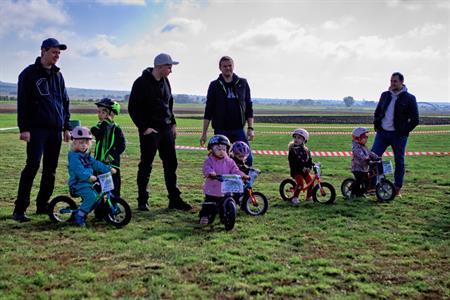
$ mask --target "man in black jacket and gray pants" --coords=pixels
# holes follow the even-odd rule
[[[163,164],[165,181],[168,192],[169,204],[169,208],[184,210],[190,210],[192,207],[181,199],[180,195],[181,193],[177,185],[177,181],[176,170],[178,166],[175,147],[176,129],[176,124],[173,112],[173,99],[170,84],[167,78],[172,71],[172,65],[179,64],[167,54],[161,53],[154,58],[154,68],[148,68],[144,70],[142,74],[134,83],[130,95],[128,109],[131,118],[138,129],[139,133],[141,158],[138,167],[137,179],[138,193],[138,209],[144,211],[149,211],[148,198],[149,198],[148,185],[152,169],[152,165],[157,149]]]
[[[391,75],[389,90],[382,93],[378,104],[374,114],[374,128],[377,133],[371,150],[381,157],[387,147],[391,146],[394,154],[395,166],[395,171],[394,175],[396,191],[397,196],[401,196],[400,191],[403,185],[403,179],[405,172],[404,158],[405,154],[407,141],[409,134],[419,123],[419,118],[418,109],[415,96],[409,93],[404,83],[404,77],[400,72],[396,72]]]
[[[56,39],[50,38],[43,41],[41,47],[41,56],[36,59],[35,63],[29,66],[20,73],[18,82],[17,113],[18,126],[20,131],[20,140],[27,141],[27,158],[25,167],[21,173],[13,217],[16,221],[25,222],[31,220],[24,214],[30,203],[30,195],[34,179],[40,166],[40,161],[43,156],[42,174],[39,191],[36,201],[37,208],[36,214],[47,214],[47,203],[53,192],[55,181],[55,175],[59,157],[62,139],[62,135],[64,131],[64,141],[68,142],[70,138],[69,111],[69,99],[66,91],[64,79],[56,64],[61,50],[66,50],[67,46],[59,43]]]

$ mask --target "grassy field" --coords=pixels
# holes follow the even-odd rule
[[[206,152],[183,150],[177,152],[179,163],[178,176],[183,198],[196,208],[191,212],[168,211],[161,161],[155,160],[151,183],[151,213],[135,210],[137,190],[135,180],[139,155],[136,131],[126,115],[117,118],[124,129],[128,144],[122,165],[123,196],[133,208],[133,219],[128,226],[119,230],[89,218],[87,230],[69,224],[64,226],[51,224],[47,216],[35,216],[35,198],[40,177],[36,177],[29,214],[33,221],[20,224],[11,219],[19,176],[25,161],[25,143],[18,140],[18,130],[0,131],[0,252],[0,299],[103,299],[107,298],[146,299],[357,299],[366,298],[441,299],[450,298],[450,178],[448,171],[450,156],[418,156],[406,158],[407,170],[403,197],[386,204],[376,203],[374,198],[346,201],[338,194],[337,202],[330,206],[303,203],[296,208],[282,201],[278,193],[279,182],[289,175],[287,157],[255,155],[255,165],[263,171],[254,188],[268,195],[271,207],[265,216],[254,218],[239,212],[236,228],[228,233],[216,222],[214,227],[200,228],[197,224],[202,198],[201,166]],[[341,125],[325,130],[326,124],[300,124],[311,131],[310,149],[314,151],[351,151],[350,135],[313,135],[318,131],[351,131],[352,125]],[[286,150],[290,134],[270,134],[265,131],[290,131],[297,125],[255,124],[257,134],[252,149]],[[410,136],[407,151],[450,151],[449,132],[440,134],[416,134]],[[341,181],[350,175],[350,158],[314,158],[323,164],[323,179],[332,183],[338,191]],[[66,160],[68,145],[63,144],[54,195],[68,194]],[[198,146],[199,133],[178,135],[177,145]],[[15,114],[0,114],[0,128],[16,126]],[[178,119],[180,133],[185,128],[200,128],[201,120]],[[94,125],[96,116],[74,114],[72,119],[80,119],[83,125]],[[422,126],[417,131],[437,130],[433,127]],[[450,130],[450,126],[440,126],[438,130]]]

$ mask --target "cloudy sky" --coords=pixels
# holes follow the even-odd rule
[[[163,51],[181,62],[170,76],[174,93],[205,95],[209,82],[219,75],[218,60],[223,55],[229,55],[235,59],[235,72],[249,81],[254,98],[283,98],[340,99],[349,95],[358,100],[377,100],[381,92],[388,87],[390,74],[396,70],[404,73],[406,86],[421,101],[450,101],[450,0],[444,0],[297,0],[211,0],[77,0],[59,1],[47,0],[23,1],[0,0],[0,81],[15,82],[20,71],[38,57],[41,41],[48,37],[54,37],[69,47],[63,52],[58,64],[62,69],[67,85],[71,87],[128,90],[145,67],[152,66],[154,56]]]

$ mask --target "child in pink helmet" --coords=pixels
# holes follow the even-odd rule
[[[299,128],[294,130],[292,134],[293,139],[288,146],[289,150],[288,157],[290,168],[290,175],[296,182],[299,187],[303,186],[306,183],[308,183],[313,180],[313,179],[309,173],[313,165],[311,154],[309,149],[305,145],[309,139],[309,133],[305,129]],[[298,205],[299,201],[298,197],[301,189],[297,188],[294,193],[294,196],[291,201],[293,205]],[[313,201],[312,194],[312,187],[307,190],[306,201],[310,202]]]
[[[97,194],[93,187],[93,182],[97,181],[97,177],[93,175],[95,171],[101,174],[109,172],[113,174],[117,171],[115,169],[96,160],[90,155],[90,148],[92,140],[92,136],[88,128],[78,126],[71,131],[73,143],[72,141],[71,149],[68,154],[69,191],[72,197],[82,197],[82,202],[78,212],[75,216],[75,221],[80,227],[85,227],[85,217],[92,210],[97,198]]]
[[[367,148],[366,144],[368,140],[369,129],[361,127],[356,127],[352,132],[352,157],[351,168],[355,178],[355,182],[352,188],[352,192],[351,197],[363,197],[369,183],[368,181],[369,163],[370,160],[376,160],[380,158],[374,153]]]

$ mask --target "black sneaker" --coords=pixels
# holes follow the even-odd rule
[[[150,207],[149,207],[148,203],[143,203],[145,204],[139,204],[138,206],[138,210],[143,211],[150,211]]]
[[[25,215],[25,213],[19,213],[15,212],[14,214],[13,212],[13,219],[19,222],[27,222],[31,220],[30,218]]]
[[[175,209],[179,210],[188,211],[192,209],[192,206],[181,199],[173,201],[169,201],[169,204],[168,208],[171,209]]]

